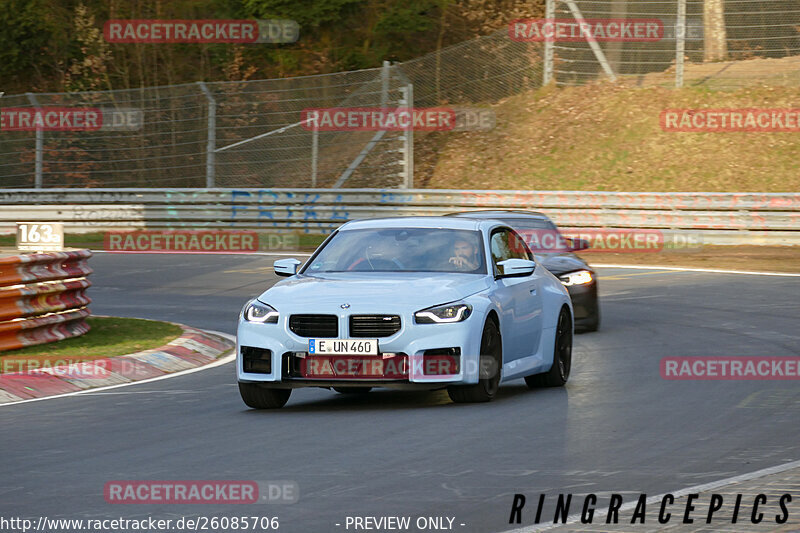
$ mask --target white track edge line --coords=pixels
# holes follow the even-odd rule
[[[693,493],[700,493],[737,483],[748,481],[769,475],[779,473],[800,467],[800,460],[794,461],[739,475],[685,488],[651,497],[646,500],[647,505],[660,502],[668,493],[677,498]],[[554,529],[566,525],[577,523],[581,519],[581,514],[575,514],[568,517],[565,523],[527,526],[511,530],[505,530],[499,533],[532,533]],[[636,508],[639,500],[622,505],[619,509],[620,513]],[[603,518],[607,516],[608,511],[596,513],[595,517]]]
[[[152,378],[125,383],[81,390],[72,392],[38,398],[27,399],[0,404],[0,408],[28,403],[92,393],[141,384],[153,382],[198,372],[226,364],[234,360],[236,355],[236,351],[234,347],[228,354],[217,360],[211,363],[201,366]],[[206,330],[198,328],[192,328],[200,331],[220,336],[235,343],[236,339],[235,336],[225,333],[212,330]]]
[[[613,264],[598,264],[590,263],[590,266],[601,268],[622,268],[652,270],[669,270],[676,271],[699,272],[754,275],[790,277],[800,277],[800,273],[768,272],[731,270],[715,269],[693,268],[662,266]]]

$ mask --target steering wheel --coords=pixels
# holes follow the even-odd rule
[[[354,262],[345,270],[350,271],[376,271],[387,270],[389,271],[397,269],[402,270],[404,267],[398,260],[394,259],[389,260],[389,259],[378,258],[369,260],[363,257]],[[356,268],[360,265],[364,265],[365,263],[368,268]]]

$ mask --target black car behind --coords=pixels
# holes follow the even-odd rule
[[[503,221],[522,235],[535,255],[536,260],[561,280],[570,294],[573,304],[575,326],[578,331],[595,331],[599,328],[600,318],[596,273],[591,267],[573,252],[588,248],[588,243],[579,239],[571,239],[563,237],[554,223],[545,214],[529,211],[498,210],[455,212],[449,216],[476,218],[489,218]]]

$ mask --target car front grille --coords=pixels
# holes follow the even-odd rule
[[[351,315],[349,324],[350,336],[356,338],[375,338],[388,337],[398,332],[401,327],[401,320],[399,316],[395,315]]]
[[[302,337],[317,338],[317,337],[328,338],[334,338],[338,336],[338,319],[336,315],[298,314],[289,316],[289,329],[296,334]]]

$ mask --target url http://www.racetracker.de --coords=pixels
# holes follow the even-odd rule
[[[0,531],[11,533],[19,532],[26,533],[32,531],[49,533],[63,531],[89,531],[98,533],[124,531],[171,531],[175,532],[192,531],[229,531],[233,530],[252,531],[279,531],[280,521],[277,516],[243,516],[200,516],[162,519],[151,517],[139,518],[80,519],[39,517],[35,518],[9,517],[0,516]]]

